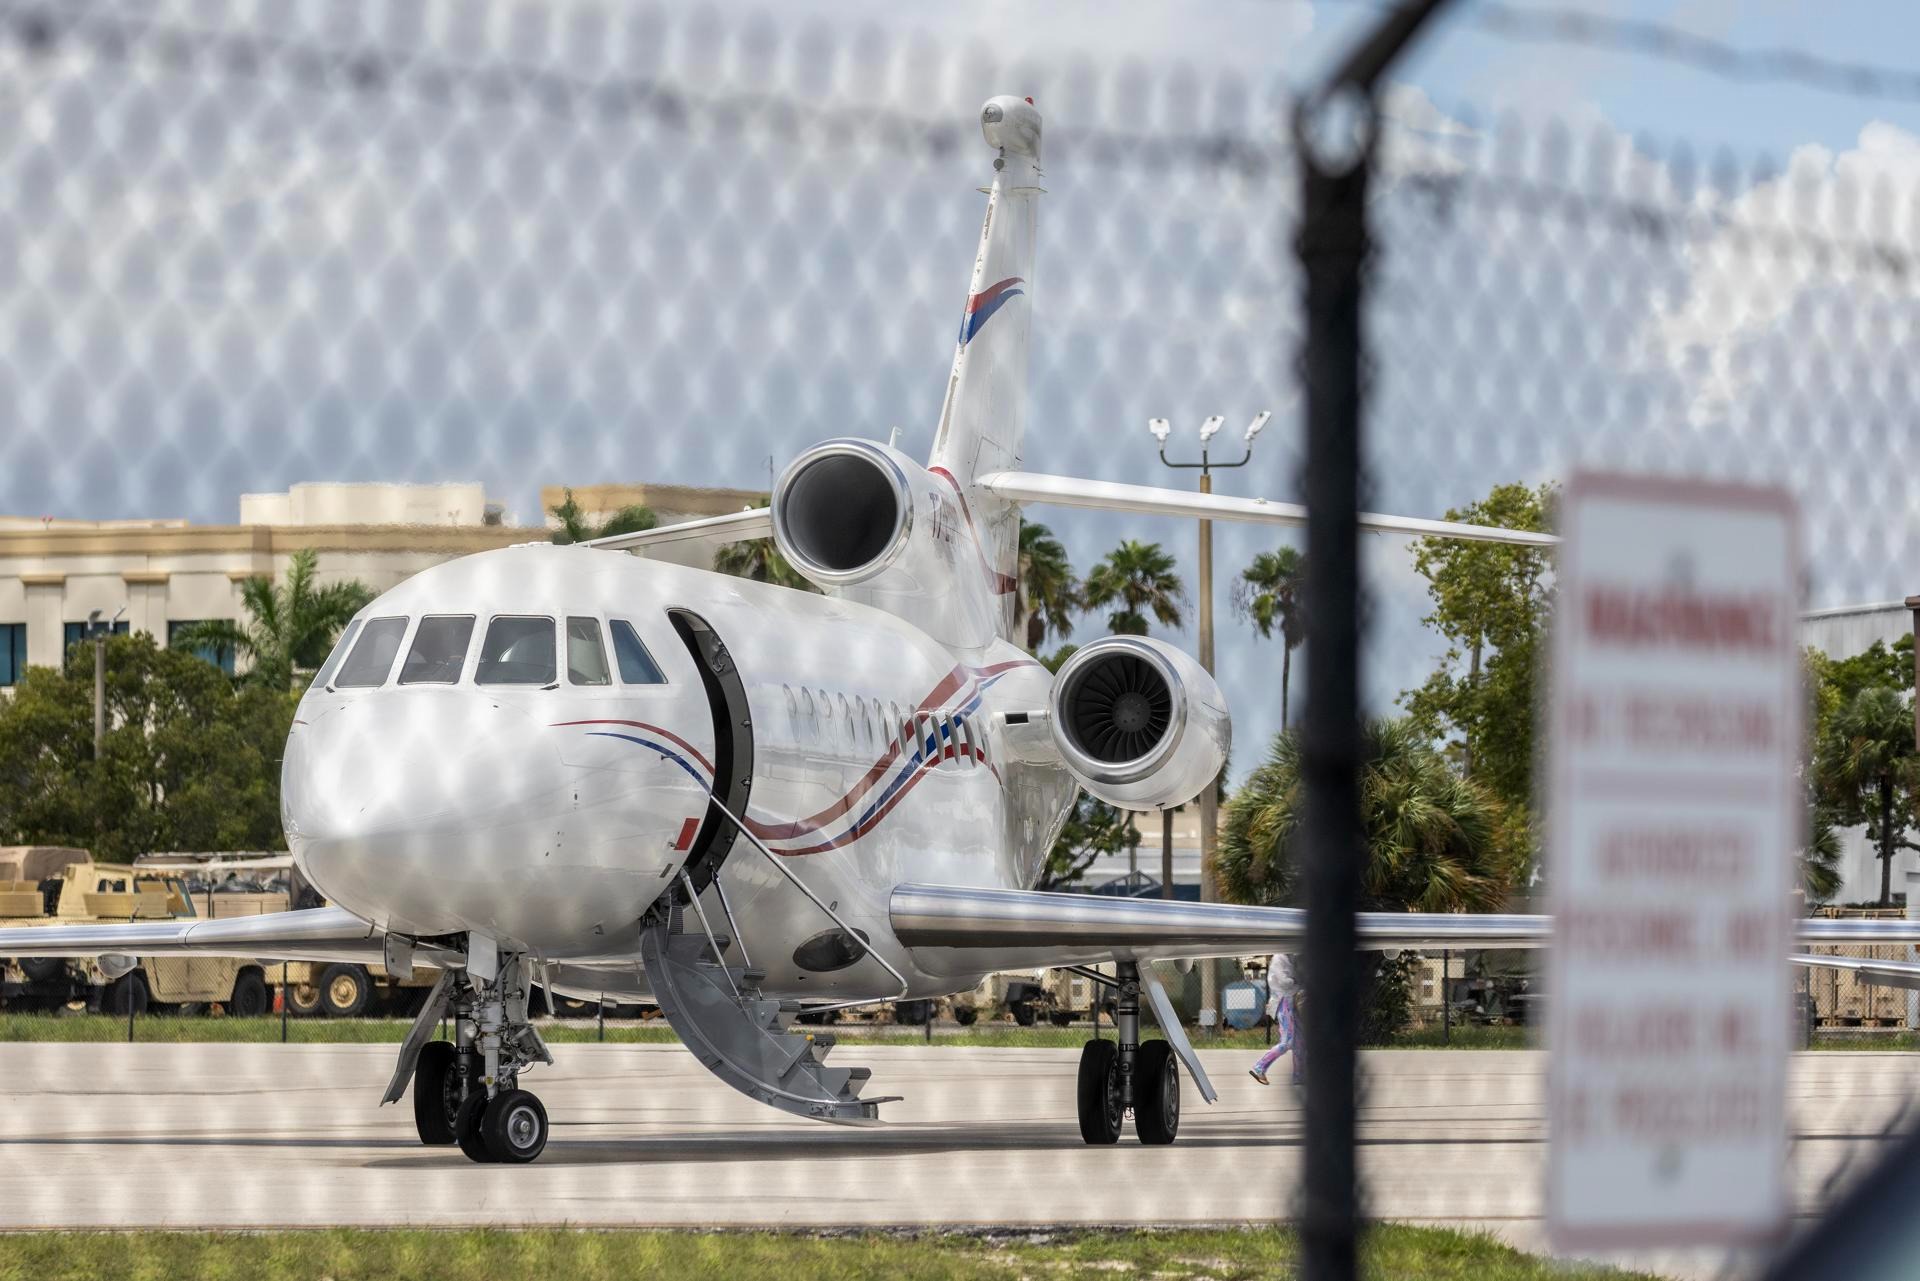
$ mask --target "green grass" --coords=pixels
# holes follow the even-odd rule
[[[1396,1036],[1388,1048],[1434,1048],[1485,1050],[1517,1050],[1538,1048],[1534,1029],[1522,1026],[1457,1025],[1448,1031],[1438,1026],[1409,1030]]]
[[[799,1276],[826,1281],[1010,1281],[1014,1278],[1149,1277],[1162,1281],[1283,1277],[1294,1274],[1296,1239],[1288,1229],[1262,1228],[1112,1232],[903,1233],[803,1234],[540,1230],[384,1231],[336,1230],[260,1233],[25,1234],[0,1236],[0,1281],[78,1281],[91,1278],[166,1281],[179,1277],[279,1281],[374,1281],[431,1276],[437,1281],[490,1281],[534,1275],[612,1281],[668,1275],[679,1281],[741,1277],[772,1281]],[[1596,1281],[1640,1276],[1602,1267],[1560,1264],[1525,1255],[1487,1237],[1446,1230],[1387,1225],[1372,1231],[1365,1250],[1364,1275],[1382,1281]]]

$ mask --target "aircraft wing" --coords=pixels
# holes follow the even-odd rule
[[[754,508],[717,516],[667,525],[648,530],[585,541],[579,546],[618,550],[652,547],[687,541],[739,542],[768,537],[772,534],[771,511],[766,508]]]
[[[215,920],[173,919],[103,924],[55,924],[0,929],[0,957],[64,957],[193,955],[256,958],[279,960],[383,962],[385,936],[370,923],[337,906]]]
[[[1305,939],[1305,913],[1299,909],[932,885],[901,885],[891,893],[890,916],[895,935],[935,970],[949,962],[952,972],[1082,965],[1118,960],[1196,959],[1298,949]],[[1363,950],[1505,949],[1543,947],[1551,942],[1552,917],[1534,914],[1459,914],[1370,912],[1357,914],[1358,936]],[[1920,920],[1811,918],[1796,923],[1800,945],[1920,943]],[[1920,987],[1920,964],[1795,954],[1795,963],[1851,969],[1870,981]]]
[[[1798,965],[1813,968],[1835,969],[1851,973],[1865,983],[1920,990],[1920,963],[1813,954],[1795,954],[1792,959]]]
[[[1021,472],[994,472],[977,477],[976,485],[1002,498],[1027,503],[1301,527],[1308,521],[1306,506],[1257,498],[1250,499],[1139,485]],[[1557,546],[1559,539],[1551,534],[1428,519],[1361,513],[1357,522],[1362,529],[1378,533],[1394,533],[1548,547]]]

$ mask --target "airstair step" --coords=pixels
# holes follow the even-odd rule
[[[878,1121],[876,1101],[856,1097],[872,1073],[866,1068],[829,1066],[823,1060],[837,1042],[831,1034],[817,1031],[790,1032],[788,1014],[779,1000],[758,997],[755,990],[765,971],[714,963],[704,935],[690,936],[669,924],[655,923],[642,930],[641,958],[662,1011],[695,1058],[734,1089],[796,1115],[844,1123],[870,1123]]]

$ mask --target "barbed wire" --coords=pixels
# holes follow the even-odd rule
[[[65,44],[78,43],[99,57],[121,62],[143,61],[184,76],[211,72],[253,80],[277,79],[304,91],[401,96],[443,110],[469,103],[484,109],[530,108],[562,124],[637,120],[682,133],[759,134],[777,142],[842,147],[869,145],[936,158],[976,144],[975,127],[866,104],[848,105],[771,93],[697,91],[680,82],[628,75],[589,77],[523,62],[466,63],[366,45],[336,47],[274,35],[220,31],[87,8],[30,3],[0,5],[1,34],[29,56],[51,58]],[[1291,166],[1291,146],[1280,129],[1269,139],[1224,131],[1185,134],[1066,128],[1049,140],[1051,148],[1107,166],[1158,168],[1177,165],[1260,176]]]
[[[1797,48],[1744,48],[1677,27],[1643,19],[1622,18],[1570,8],[1519,6],[1487,0],[1467,7],[1465,20],[1487,34],[1522,42],[1564,44],[1654,58],[1743,83],[1787,83],[1860,98],[1920,103],[1920,71],[1830,59]],[[1343,4],[1384,12],[1398,7],[1378,0],[1335,0]]]

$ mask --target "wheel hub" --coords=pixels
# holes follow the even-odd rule
[[[538,1136],[539,1128],[538,1119],[531,1108],[522,1106],[514,1108],[508,1117],[505,1129],[510,1140],[516,1148],[524,1149],[531,1146]]]

